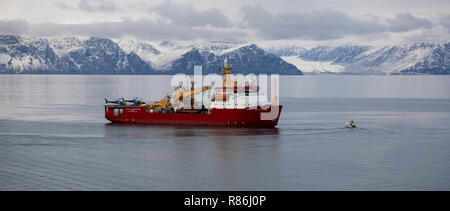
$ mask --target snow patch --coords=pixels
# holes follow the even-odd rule
[[[294,65],[295,66],[300,70],[305,73],[327,73],[325,72],[334,73],[338,73],[343,71],[344,67],[340,65],[332,64],[332,62],[325,62],[307,61],[300,58],[296,56],[282,56],[281,58],[285,61]]]
[[[164,71],[169,70],[172,66],[172,62],[182,57],[183,55],[193,49],[177,49],[179,50],[167,51],[163,52],[157,55],[156,55],[150,59],[151,64],[156,68]]]
[[[77,38],[73,37],[66,37],[62,38],[59,39],[55,38],[54,38],[49,41],[49,45],[53,50],[60,58],[72,51],[81,49],[82,48],[82,41]]]
[[[7,64],[10,58],[10,56],[6,54],[2,53],[0,55],[0,64]]]
[[[422,62],[428,57],[432,54],[433,49],[429,48],[420,48],[410,51],[400,59],[395,60],[391,62],[382,63],[380,67],[380,71],[382,72],[389,73],[398,72],[402,70],[407,69],[412,67],[418,63]]]

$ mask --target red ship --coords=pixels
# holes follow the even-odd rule
[[[253,85],[253,77],[252,84],[247,86],[237,86],[237,82],[231,80],[230,75],[232,71],[232,67],[227,65],[227,61],[225,60],[224,71],[224,79],[222,87],[215,88],[216,94],[211,100],[209,106],[199,105],[194,101],[194,95],[206,91],[211,92],[211,86],[205,86],[195,90],[193,81],[190,89],[186,89],[182,87],[177,87],[172,96],[167,96],[162,100],[151,104],[147,104],[141,100],[136,99],[130,100],[123,99],[114,101],[109,101],[105,99],[106,103],[105,108],[105,118],[114,123],[148,124],[157,125],[178,125],[201,126],[249,127],[273,127],[277,125],[282,109],[282,105],[277,105],[277,98],[275,95],[273,103],[266,102],[264,106],[257,100],[260,93],[258,86]]]

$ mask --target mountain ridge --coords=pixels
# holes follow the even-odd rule
[[[238,41],[206,41],[202,40],[188,41],[152,41],[128,39],[111,39],[90,37],[34,37],[11,35],[0,35],[0,73],[45,74],[165,74],[192,73],[194,65],[202,65],[204,73],[218,73],[223,64],[223,60],[227,58],[234,68],[233,72],[247,74],[251,72],[258,74],[262,73],[271,74],[293,75],[312,74],[341,74],[374,75],[433,74],[437,75],[450,74],[450,42],[444,41],[404,43],[388,46],[351,45],[333,46],[319,46],[309,49],[296,46],[262,48],[254,43]]]
[[[195,65],[202,65],[205,73],[218,73],[217,69],[223,66],[223,60],[227,57],[234,66],[234,73],[248,73],[252,71],[256,74],[263,73],[277,73],[291,75],[302,75],[302,72],[293,65],[286,62],[279,57],[272,54],[254,44],[243,42],[209,41],[181,42],[169,41],[153,42],[137,40],[115,40],[95,37],[80,39],[73,37],[52,38],[34,37],[25,37],[13,35],[0,35],[0,73],[39,74],[172,74],[192,72]]]
[[[305,74],[322,74],[326,73],[339,74],[381,75],[398,75],[421,74],[444,75],[450,74],[450,42],[442,41],[424,42],[402,43],[396,45],[386,46],[351,45],[337,46],[320,46],[307,50],[303,50],[300,54],[294,51],[290,52],[289,48],[268,50],[279,56],[302,68]]]

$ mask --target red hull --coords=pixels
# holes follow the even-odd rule
[[[129,106],[107,105],[105,107],[105,117],[110,121],[116,123],[129,123],[142,124],[165,125],[178,125],[201,126],[214,126],[237,127],[273,127],[277,125],[281,113],[282,107],[281,105],[265,109],[260,108],[256,109],[213,109],[208,112],[203,114],[197,113],[153,113],[147,112],[146,107],[142,106]],[[270,113],[273,118],[269,118],[269,120],[262,120],[261,115],[266,115]],[[123,112],[118,112],[121,108]]]

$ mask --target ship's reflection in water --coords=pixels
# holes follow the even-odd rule
[[[276,128],[247,128],[164,126],[116,124],[110,123],[104,125],[107,142],[120,143],[123,149],[127,147],[135,151],[134,157],[144,161],[142,173],[149,177],[157,175],[161,176],[160,184],[170,180],[170,184],[165,184],[164,189],[173,190],[245,190],[278,189],[282,170],[283,157],[280,152],[280,130]],[[139,147],[138,151],[134,147]]]
[[[279,135],[279,128],[238,128],[216,127],[200,127],[178,126],[168,126],[146,125],[136,125],[113,123],[105,123],[105,136],[109,138],[139,138],[166,137],[183,137],[208,136],[213,137],[236,136],[256,136],[275,135]]]

